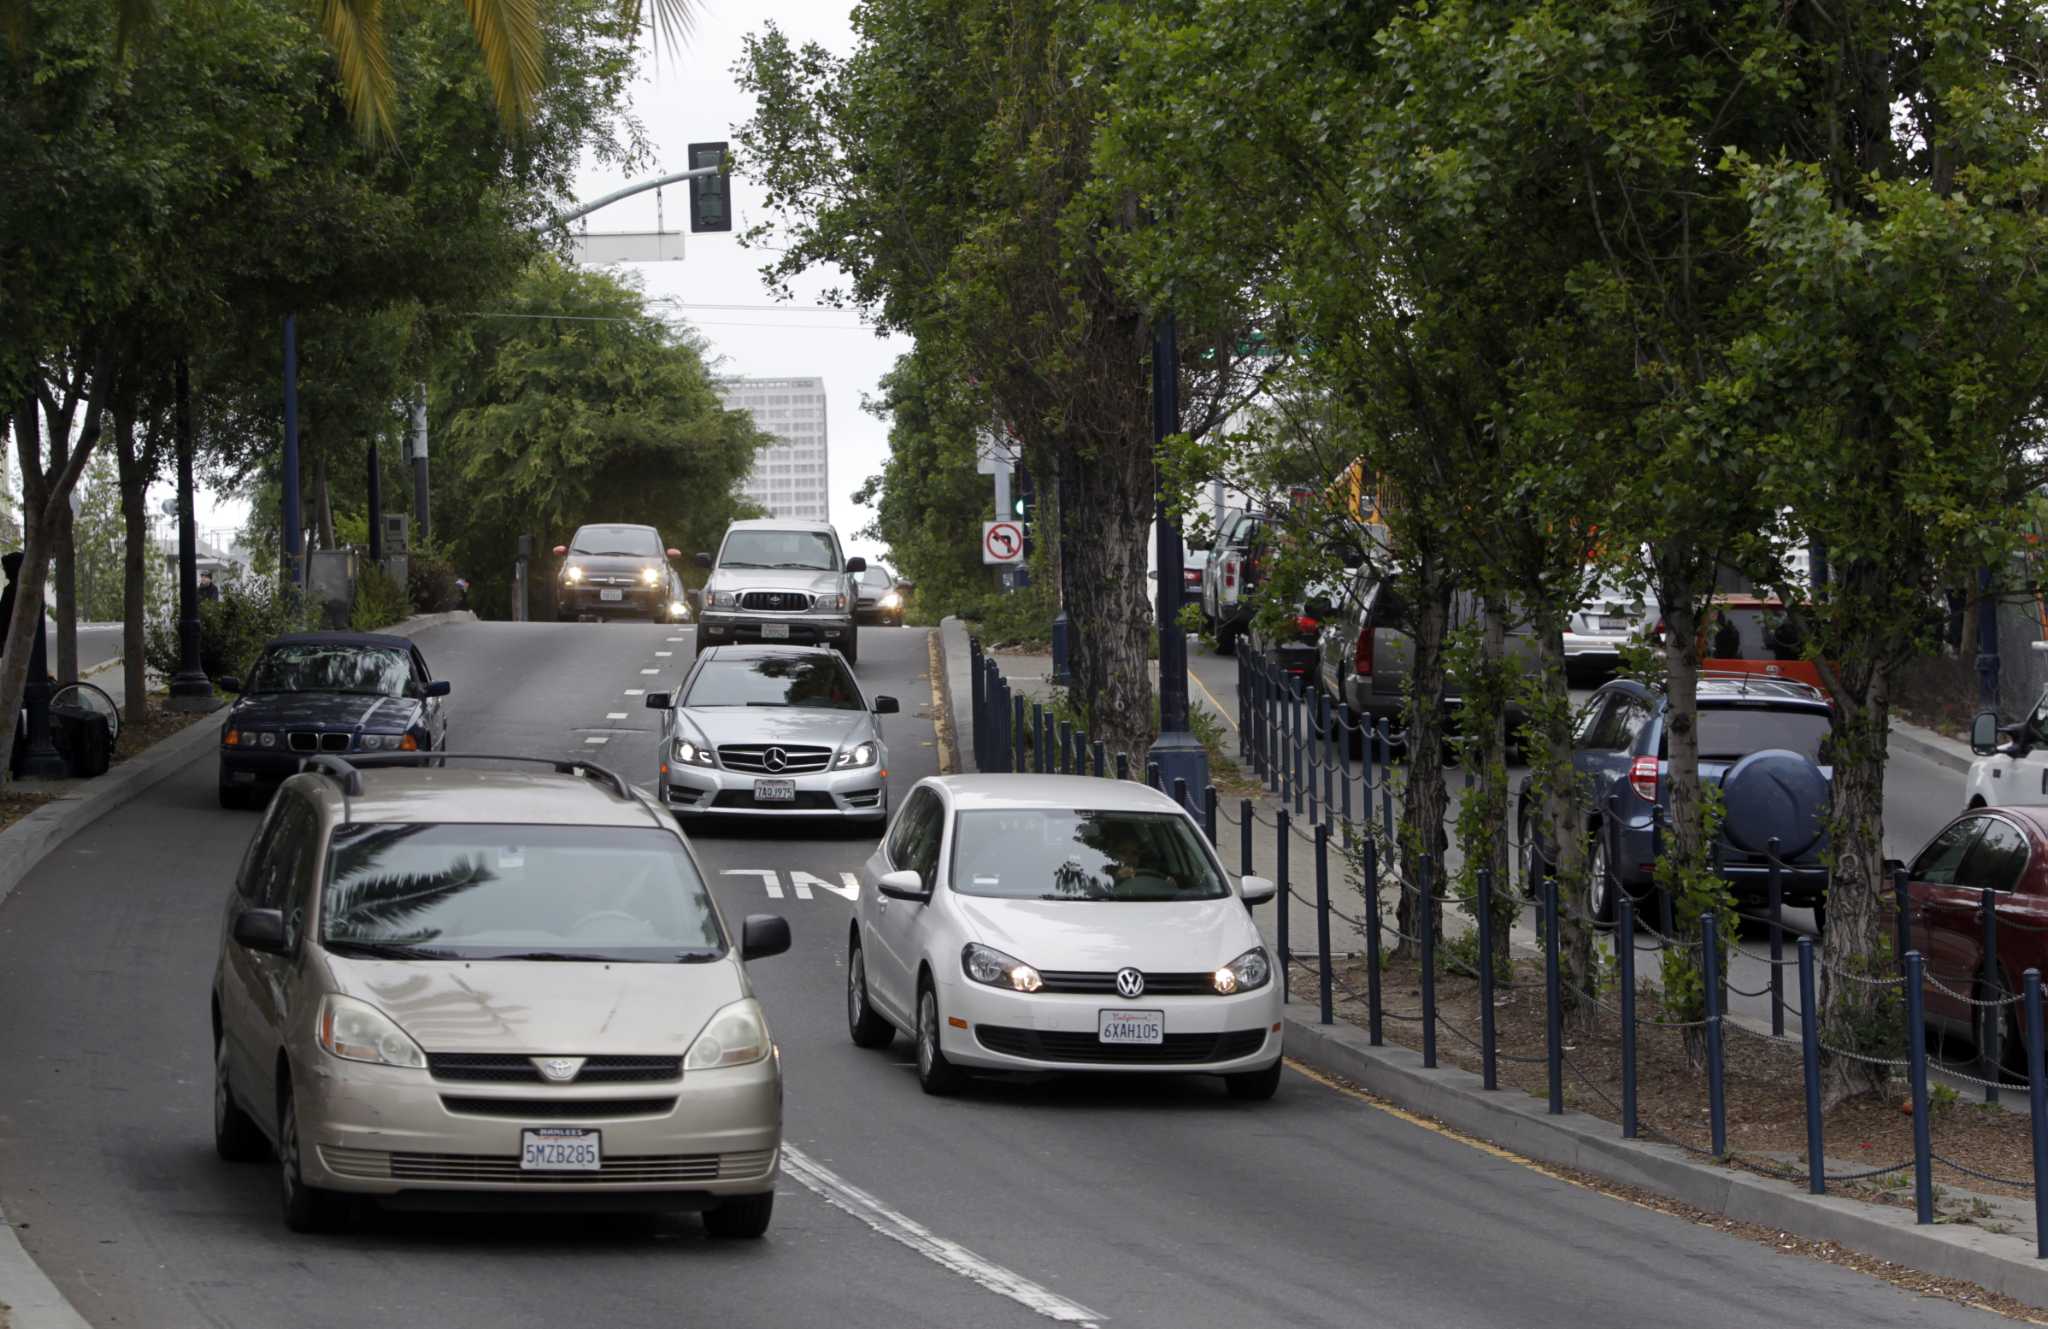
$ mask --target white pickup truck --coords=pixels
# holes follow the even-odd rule
[[[2000,727],[1995,711],[1979,712],[1972,727],[1971,744],[1976,756],[1967,775],[1966,805],[1973,808],[1987,806],[2048,806],[2048,690],[2044,690],[2030,714],[2020,723]]]

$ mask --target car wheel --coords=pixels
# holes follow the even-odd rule
[[[1620,888],[1612,874],[1604,834],[1596,828],[1593,834],[1589,857],[1589,901],[1594,924],[1599,927],[1611,927],[1615,918],[1615,904]]]
[[[1236,627],[1227,623],[1218,625],[1215,632],[1215,652],[1221,656],[1229,656],[1234,654],[1237,645],[1239,633]]]
[[[895,1031],[892,1025],[871,1006],[866,985],[863,949],[856,938],[850,945],[847,968],[847,1009],[850,1036],[854,1044],[863,1048],[879,1048],[888,1046],[893,1040]]]
[[[858,659],[859,651],[858,641],[859,637],[858,628],[849,628],[848,635],[844,644],[840,648],[844,659],[849,666],[855,665]]]
[[[287,1084],[280,1107],[277,1156],[280,1167],[282,1213],[285,1226],[293,1232],[308,1233],[329,1230],[337,1224],[342,1211],[343,1199],[334,1193],[307,1185],[302,1177],[300,1133],[296,1115],[295,1098]]]
[[[702,1217],[708,1236],[720,1239],[757,1239],[763,1236],[769,1227],[773,1211],[774,1193],[770,1191],[757,1194],[738,1196],[727,1199],[714,1208],[704,1211]]]
[[[1525,800],[1518,809],[1517,833],[1520,852],[1517,857],[1521,871],[1522,894],[1526,900],[1538,900],[1540,892],[1541,855],[1530,810]]]
[[[1223,1077],[1230,1096],[1234,1099],[1246,1101],[1263,1101],[1271,1099],[1277,1091],[1284,1063],[1277,1058],[1272,1065],[1262,1070],[1228,1074]]]
[[[220,808],[231,810],[242,810],[249,806],[247,791],[239,787],[230,785],[223,781],[218,786],[218,799]]]
[[[940,1044],[940,1013],[934,990],[928,979],[919,989],[917,1032],[917,1068],[920,1085],[925,1093],[936,1096],[950,1095],[959,1091],[964,1081],[964,1074],[946,1059]]]
[[[701,625],[693,630],[691,646],[693,655],[700,656],[704,653],[706,646],[704,630]]]
[[[234,1100],[229,1083],[229,1062],[224,1037],[215,1037],[213,1119],[216,1150],[219,1157],[226,1162],[250,1162],[262,1159],[268,1152],[267,1143],[255,1123]]]

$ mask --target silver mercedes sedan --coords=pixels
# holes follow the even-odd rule
[[[649,693],[645,705],[669,713],[658,763],[658,800],[678,814],[825,817],[879,823],[887,817],[887,752],[877,717],[899,711],[895,697],[867,698],[839,652],[825,647],[713,646],[701,653],[678,693]]]

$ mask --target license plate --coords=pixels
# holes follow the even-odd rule
[[[522,1130],[522,1148],[520,1166],[522,1171],[580,1172],[597,1172],[601,1170],[601,1133],[596,1129],[551,1127]]]
[[[756,780],[754,787],[754,797],[757,802],[794,802],[795,784],[793,780],[782,779],[780,780]]]
[[[1629,625],[1627,617],[1618,616],[1600,616],[1598,625],[1604,630],[1625,630]]]
[[[624,591],[617,589],[602,589],[600,593],[600,601],[605,602],[622,602]]]
[[[790,635],[789,625],[780,623],[766,623],[761,626],[761,637],[765,640],[787,640]]]
[[[1159,1010],[1099,1010],[1098,1015],[1098,1041],[1105,1044],[1133,1044],[1156,1045],[1163,1044],[1163,1012]]]

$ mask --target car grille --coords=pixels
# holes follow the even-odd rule
[[[351,749],[352,734],[345,732],[292,731],[287,734],[287,742],[290,750],[297,752],[345,752]]]
[[[790,811],[835,811],[836,805],[831,795],[822,791],[796,791],[795,800],[757,801],[750,790],[726,790],[720,792],[712,806],[718,808],[772,809]]]
[[[753,744],[721,746],[717,749],[720,762],[729,770],[778,776],[814,773],[828,769],[834,750],[824,747]],[[783,764],[778,768],[772,767],[766,755],[771,749],[783,752]]]
[[[531,1172],[520,1170],[518,1156],[406,1153],[321,1146],[321,1160],[336,1174],[356,1179],[479,1184],[547,1185],[604,1183],[647,1184],[752,1179],[771,1170],[777,1154],[774,1149],[718,1154],[629,1156],[606,1156],[597,1172]]]
[[[742,610],[776,612],[807,612],[812,606],[812,597],[806,593],[787,591],[747,591],[739,596],[739,605]]]
[[[672,1111],[677,1101],[674,1096],[612,1099],[471,1097],[442,1095],[442,1104],[448,1111],[470,1115],[538,1119],[594,1120],[626,1117],[664,1115]]]
[[[1254,1054],[1265,1044],[1265,1029],[1197,1034],[1167,1034],[1159,1045],[1103,1044],[1091,1033],[1034,1030],[979,1024],[975,1033],[982,1046],[995,1053],[1040,1061],[1099,1064],[1204,1064],[1231,1060]]]
[[[435,1079],[480,1082],[549,1083],[528,1056],[513,1054],[469,1053],[428,1053],[428,1067]],[[681,1057],[669,1056],[628,1056],[609,1055],[588,1057],[573,1082],[578,1085],[673,1081],[681,1076]]]
[[[1063,971],[1040,971],[1042,991],[1052,993],[1115,994],[1117,990],[1115,972]],[[1194,995],[1216,996],[1210,972],[1170,973],[1145,972],[1143,996]]]

